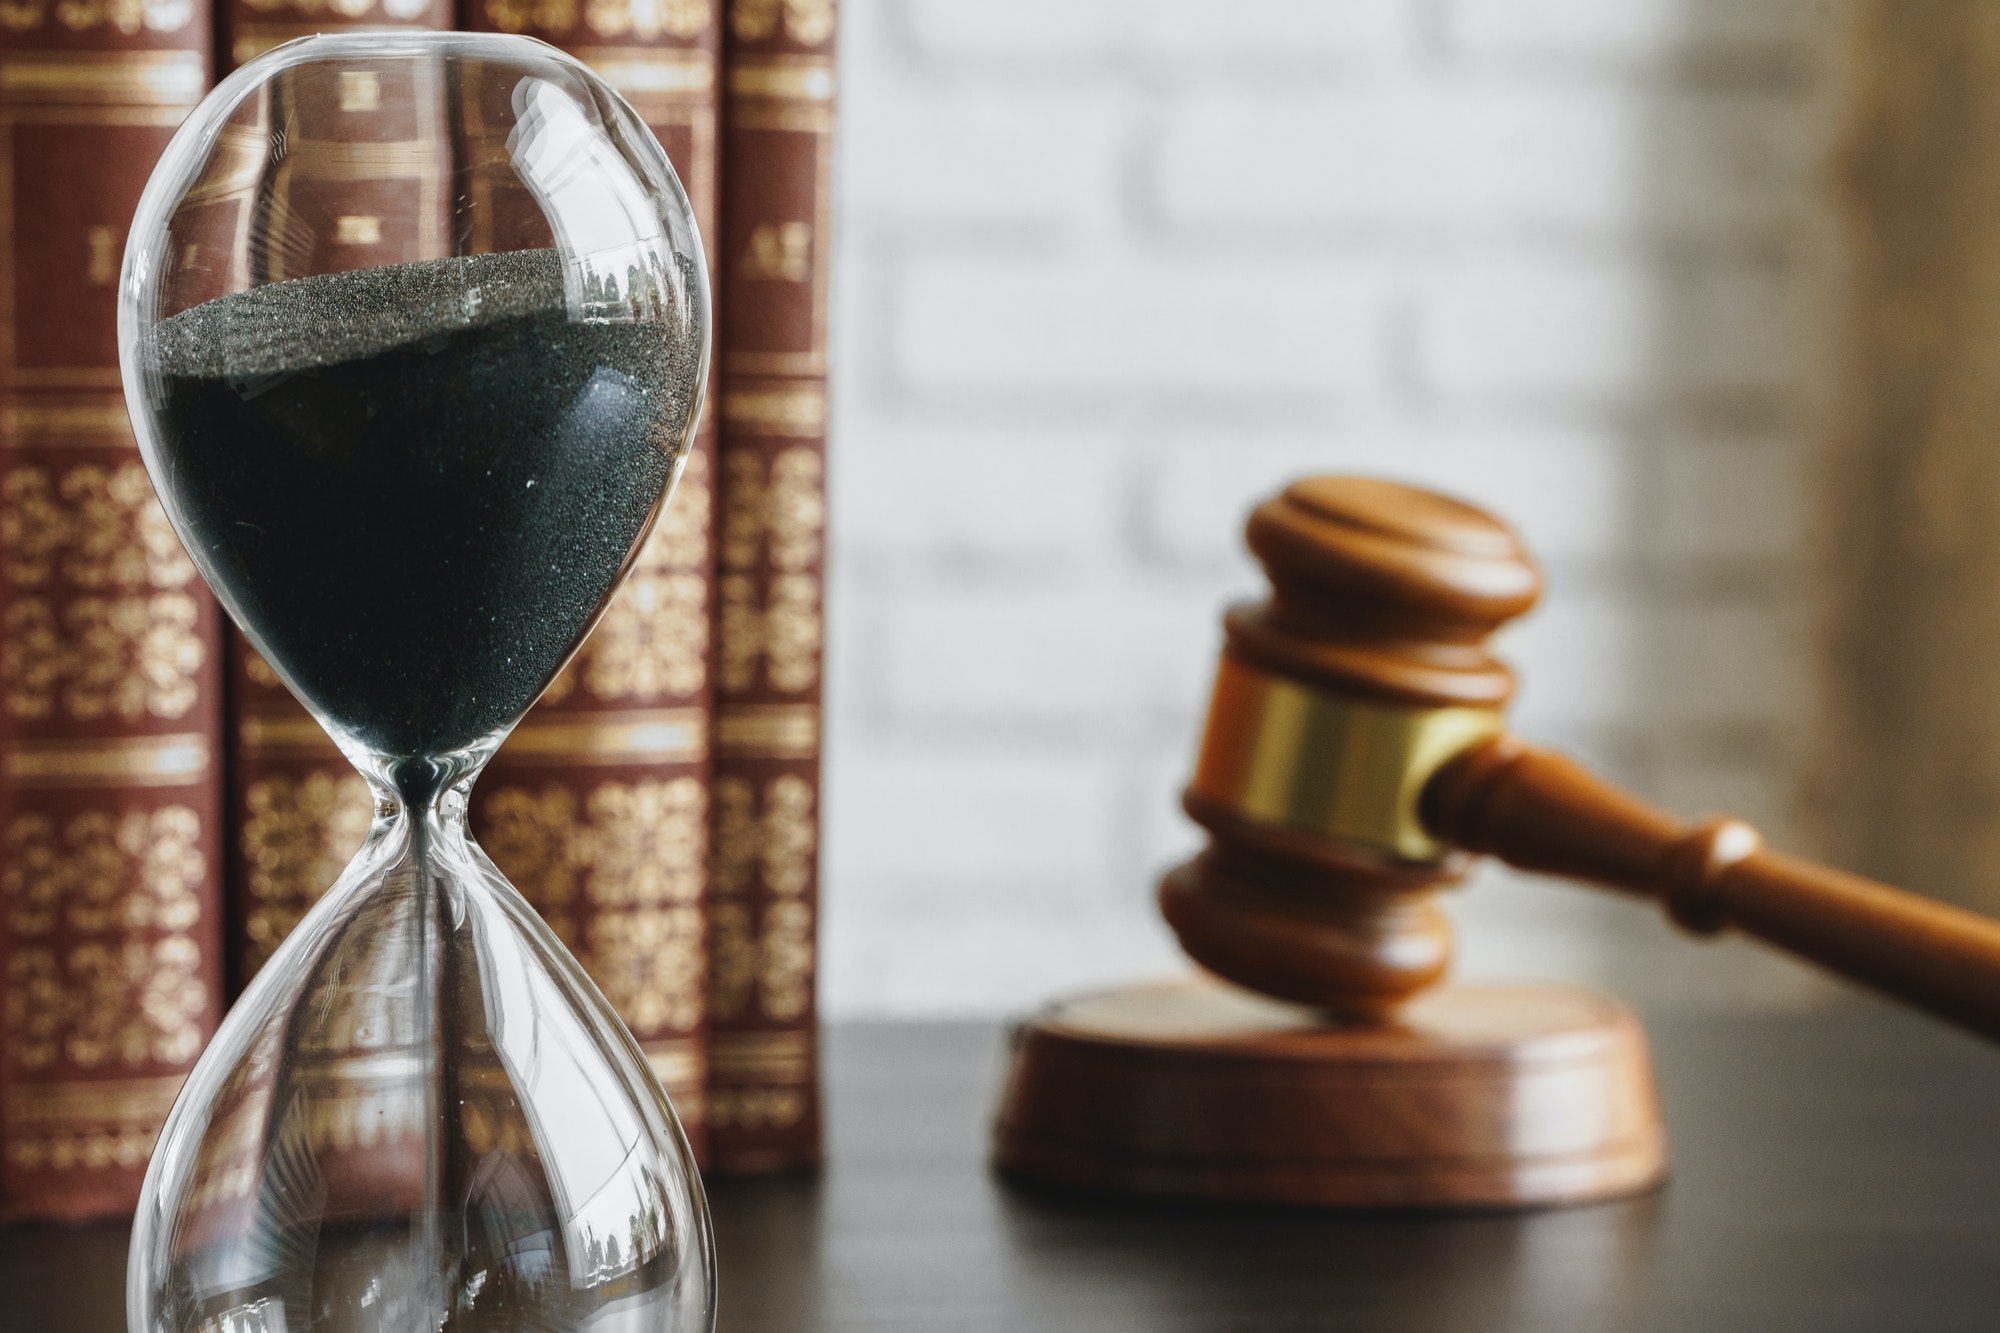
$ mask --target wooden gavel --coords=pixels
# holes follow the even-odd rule
[[[1464,874],[1471,853],[1656,899],[1679,925],[1700,935],[1735,928],[1838,974],[1988,1036],[2000,1037],[2000,922],[1767,849],[1749,824],[1724,816],[1690,827],[1563,758],[1505,733],[1501,714],[1515,687],[1511,671],[1488,652],[1487,637],[1536,602],[1541,578],[1514,533],[1487,513],[1431,493],[1375,479],[1319,477],[1299,481],[1252,513],[1247,539],[1272,583],[1268,600],[1232,609],[1204,740],[1184,807],[1213,837],[1208,849],[1161,882],[1160,906],[1187,953],[1213,972],[1256,991],[1355,1017],[1382,1017],[1444,975],[1451,955],[1450,925],[1432,895]]]

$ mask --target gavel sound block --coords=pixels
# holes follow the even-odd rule
[[[1749,825],[1724,817],[1690,828],[1561,758],[1506,735],[1501,718],[1514,678],[1487,650],[1487,637],[1537,600],[1540,576],[1512,531],[1487,514],[1443,497],[1377,479],[1304,479],[1253,511],[1246,534],[1272,585],[1268,600],[1228,611],[1224,652],[1185,809],[1210,834],[1209,848],[1162,879],[1158,903],[1185,951],[1214,977],[1126,988],[1056,1004],[1021,1028],[994,1133],[995,1164],[1020,1178],[1137,1193],[1352,1206],[1474,1207],[1584,1202],[1642,1190],[1661,1179],[1666,1154],[1642,1029],[1622,1004],[1594,992],[1559,985],[1441,985],[1452,954],[1449,924],[1433,897],[1464,876],[1472,853],[1657,899],[1680,926],[1702,935],[1732,927],[1986,1035],[2000,1036],[2000,923],[1766,850]]]

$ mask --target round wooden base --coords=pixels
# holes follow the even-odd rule
[[[1413,1001],[1388,1025],[1334,1025],[1314,1010],[1275,1002],[1217,981],[1193,978],[1093,994],[1053,1006],[1021,1028],[995,1131],[995,1164],[1007,1173],[1031,1180],[1136,1194],[1370,1208],[1531,1206],[1594,1201],[1644,1190],[1663,1178],[1664,1144],[1643,1032],[1633,1015],[1614,1000],[1590,991],[1555,985],[1470,985],[1439,988]]]

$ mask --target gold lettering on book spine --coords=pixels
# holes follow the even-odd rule
[[[602,38],[632,38],[647,42],[662,37],[685,39],[700,35],[710,24],[709,0],[586,0],[580,7],[577,0],[485,0],[484,15],[500,32],[527,32],[563,37],[576,27],[580,14],[589,33]]]
[[[145,31],[172,34],[188,26],[193,16],[193,0],[52,0],[8,0],[0,5],[0,28],[17,32],[32,31],[48,25],[51,16],[59,26],[75,33],[108,27],[129,36]]]
[[[0,893],[6,897],[8,926],[17,938],[46,938],[63,923],[70,930],[87,934],[118,930],[186,931],[200,919],[198,890],[206,870],[197,815],[186,806],[172,805],[153,811],[130,811],[119,817],[105,811],[89,811],[70,817],[58,832],[56,819],[40,812],[16,816],[6,831],[6,868],[0,872]]]
[[[288,716],[272,716],[245,712],[238,718],[237,739],[246,756],[271,757],[284,755],[318,759],[336,759],[341,756],[338,747],[313,718],[302,710]]]
[[[66,602],[59,613],[48,599],[26,596],[10,606],[0,626],[8,637],[0,652],[0,674],[6,678],[5,706],[14,717],[37,719],[53,715],[59,703],[68,716],[90,720],[112,715],[131,721],[147,715],[165,719],[182,718],[198,700],[196,679],[206,652],[196,632],[199,610],[191,595],[175,593],[148,596],[80,597]]]
[[[569,787],[551,784],[538,790],[516,785],[498,788],[485,800],[479,843],[512,884],[527,898],[565,945],[575,951],[578,945],[575,912],[580,840],[576,838],[577,799]]]
[[[201,782],[209,771],[210,753],[208,737],[200,732],[95,740],[20,740],[0,750],[0,777],[21,786],[60,787],[175,786]]]
[[[823,386],[815,384],[793,384],[782,389],[749,391],[732,390],[722,395],[721,414],[725,425],[760,435],[820,437],[826,433],[828,413],[827,400]]]
[[[157,1137],[158,1121],[142,1127],[123,1131],[60,1132],[52,1134],[12,1134],[6,1140],[7,1163],[23,1170],[102,1170],[114,1167],[130,1170],[145,1166]]]
[[[200,100],[206,84],[203,55],[196,51],[15,51],[0,53],[0,103],[39,103],[62,116],[78,110],[77,103],[117,104],[121,107],[152,106],[169,112],[189,108]],[[7,17],[47,11],[32,0],[27,5],[0,0],[0,30],[11,26]],[[106,367],[113,388],[118,384],[118,369]],[[159,121],[163,128],[172,128],[179,117]],[[123,112],[116,123],[130,123]],[[151,118],[136,123],[155,123]]]
[[[810,1001],[810,982],[814,959],[814,933],[811,907],[799,899],[787,899],[772,903],[765,909],[759,936],[759,979],[762,1011],[767,1018],[790,1022],[804,1013]]]
[[[712,1016],[728,1019],[743,1015],[753,1003],[765,1017],[781,1020],[796,1018],[808,1005],[814,954],[812,910],[805,900],[817,856],[816,797],[811,783],[790,773],[764,783],[760,797],[750,780],[730,775],[716,781],[716,849],[712,864],[711,952],[715,974],[711,984]],[[752,922],[749,905],[753,877],[760,879],[770,898],[759,921]]]
[[[707,753],[707,717],[700,708],[678,706],[666,708],[591,712],[547,719],[532,714],[509,738],[504,751],[509,763],[571,766],[586,764],[683,764],[700,762]]]
[[[700,912],[694,907],[667,907],[598,914],[585,931],[585,966],[622,1018],[636,1033],[687,1028],[700,1021],[704,966]]]
[[[709,1088],[706,1103],[708,1124],[712,1127],[731,1127],[748,1129],[783,1128],[797,1123],[805,1116],[806,1094],[797,1086],[759,1087],[718,1087]]]
[[[809,222],[791,221],[778,224],[764,224],[753,228],[739,268],[747,278],[801,283],[809,281],[812,275],[813,249],[813,228]]]
[[[598,783],[579,804],[575,790],[563,785],[499,787],[485,803],[481,845],[581,960],[628,1025],[640,1036],[692,1026],[700,1018],[703,940],[698,906],[706,841],[707,806],[702,784],[693,777]]]
[[[38,465],[10,468],[0,480],[0,563],[10,580],[23,587],[43,587],[57,571],[72,584],[87,588],[144,586],[162,590],[186,587],[196,574],[158,502],[148,477],[137,461],[109,467],[89,463],[54,472]]]
[[[782,54],[734,59],[725,73],[726,123],[735,132],[759,131],[809,137],[814,160],[811,205],[797,217],[772,219],[767,223],[780,229],[772,239],[761,241],[752,236],[744,254],[727,257],[732,267],[755,276],[783,278],[783,226],[810,219],[817,246],[831,218],[833,206],[833,105],[838,87],[835,61],[824,55]],[[807,379],[823,392],[830,304],[830,264],[815,263],[811,273],[811,314],[809,324],[789,330],[778,345],[724,347],[719,356],[724,376],[791,376]],[[780,260],[775,267],[760,259],[760,253]]]
[[[246,649],[244,661],[245,665],[245,674],[252,683],[266,688],[277,689],[284,688],[284,683],[277,673],[262,656],[253,650]]]
[[[822,460],[814,449],[802,446],[781,450],[770,462],[768,474],[756,453],[744,451],[730,457],[719,565],[726,571],[717,581],[720,610],[719,685],[735,694],[755,687],[761,665],[767,685],[790,694],[810,689],[818,682],[821,625],[818,575],[812,571],[820,559],[825,519]],[[761,555],[770,570],[762,605],[754,572]]]
[[[85,234],[88,252],[85,280],[92,286],[110,287],[116,279],[119,235],[113,227],[101,225],[87,227]]]
[[[644,1052],[649,1066],[665,1088],[678,1100],[678,1090],[694,1088],[698,1091],[698,1085],[705,1066],[704,1052],[694,1040],[683,1038],[647,1043]]]
[[[735,758],[815,759],[819,750],[819,710],[815,703],[725,705],[718,711],[716,731],[717,752]]]
[[[251,9],[265,14],[288,13],[306,17],[313,17],[328,13],[349,24],[369,18],[377,8],[376,0],[245,0]],[[423,17],[430,7],[429,0],[381,0],[381,17],[400,22],[411,22]]]
[[[832,37],[836,24],[836,7],[833,0],[731,0],[729,14],[732,33],[742,41],[764,41],[776,34],[781,25],[786,36],[801,45],[818,46]]]
[[[124,448],[132,443],[128,414],[121,400],[84,399],[31,406],[16,404],[0,408],[0,445],[15,447],[38,445],[101,447],[107,445]]]
[[[9,1164],[25,1170],[143,1168],[159,1128],[184,1082],[179,1074],[162,1077],[31,1084],[6,1088],[0,1103],[0,1118],[9,1126],[5,1154]]]
[[[699,49],[620,46],[577,46],[568,48],[629,100],[649,124],[654,124],[649,105],[657,109],[679,106],[680,114],[668,117],[675,123],[685,120],[692,110],[699,134],[712,133],[711,108],[701,105],[716,84],[716,63],[713,53]],[[690,176],[703,170],[702,163],[690,164]]]
[[[43,814],[17,815],[6,831],[7,868],[0,875],[0,892],[13,941],[5,982],[5,1018],[16,1037],[16,1056],[26,1069],[46,1068],[61,1057],[79,1069],[184,1062],[198,1052],[202,1037],[198,1024],[208,1002],[199,947],[185,934],[200,921],[198,889],[206,870],[198,815],[186,806],[172,805],[148,812],[85,811],[62,824]],[[137,932],[166,934],[150,940]]]
[[[302,778],[271,776],[251,782],[245,790],[240,852],[249,902],[244,925],[246,974],[254,975],[298,921],[334,881],[366,837],[376,804],[365,782],[357,775],[314,771]]]
[[[836,63],[823,56],[781,55],[736,61],[726,76],[726,91],[737,99],[758,100],[773,104],[761,106],[739,105],[730,113],[730,120],[739,127],[794,131],[818,134],[831,132],[831,107],[838,85]],[[819,210],[818,216],[827,217],[826,210]]]
[[[60,469],[18,464],[0,478],[0,571],[23,593],[7,609],[0,660],[6,710],[16,718],[48,718],[60,707],[75,718],[180,718],[196,703],[205,650],[197,635],[198,605],[185,590],[195,575],[138,462],[107,466],[91,463]],[[50,587],[58,577],[74,588],[119,595],[84,595],[58,602]]]
[[[758,851],[754,788],[746,778],[718,775],[714,782],[714,845],[710,865],[709,934],[710,972],[708,988],[711,1019],[731,1020],[747,1012],[753,997],[757,971],[756,947],[747,897]]]
[[[113,1126],[129,1123],[156,1123],[169,1112],[185,1079],[180,1073],[162,1076],[127,1079],[102,1079],[24,1084],[0,1088],[0,1118],[14,1126]]]

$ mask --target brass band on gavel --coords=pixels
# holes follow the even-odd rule
[[[1254,822],[1361,846],[1409,860],[1436,860],[1451,850],[1422,827],[1417,806],[1423,787],[1448,760],[1503,729],[1502,713],[1494,708],[1404,706],[1327,693],[1252,666],[1225,652],[1222,656],[1189,794]]]

